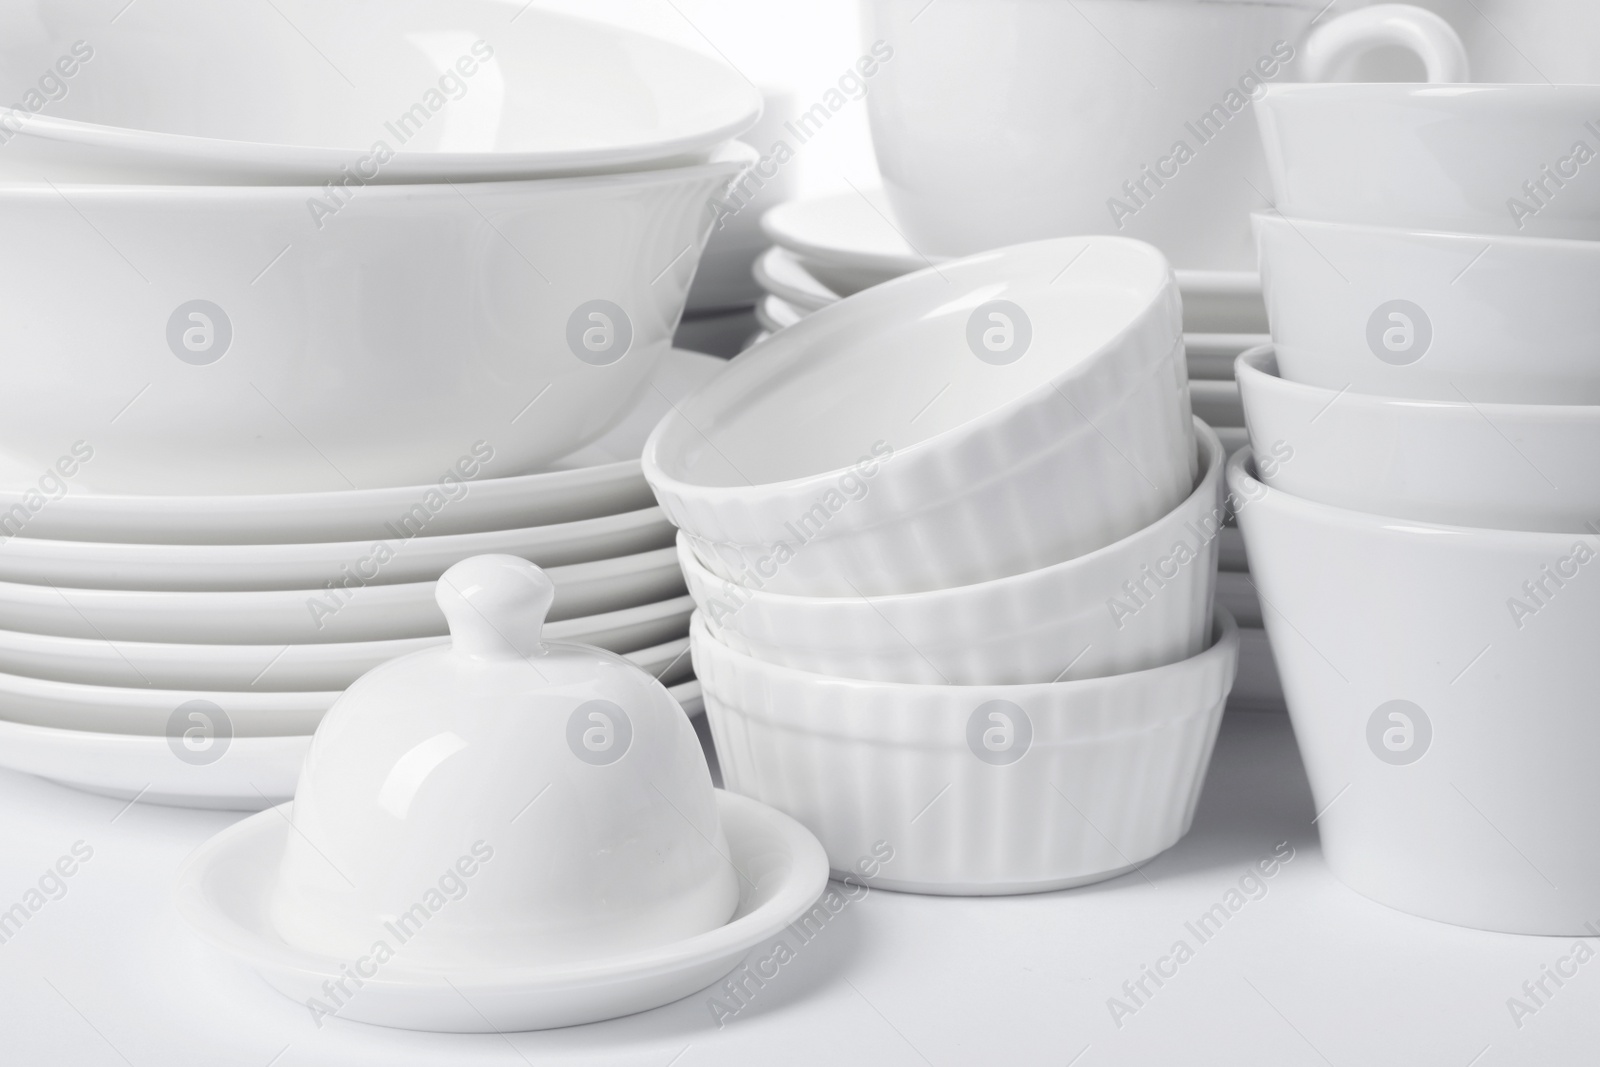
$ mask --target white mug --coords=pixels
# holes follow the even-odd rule
[[[962,255],[1021,241],[1083,233],[1121,234],[1153,242],[1181,269],[1252,269],[1255,264],[1248,214],[1266,205],[1270,192],[1250,104],[1271,83],[1311,79],[1362,50],[1399,42],[1422,55],[1434,82],[1466,79],[1465,50],[1443,19],[1408,5],[1382,4],[1312,27],[1323,4],[1309,0],[1198,3],[1187,0],[867,0],[862,17],[866,43],[885,42],[889,54],[868,96],[873,137],[886,190],[907,239],[924,255]]]

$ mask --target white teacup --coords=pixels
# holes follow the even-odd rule
[[[1465,80],[1465,52],[1446,22],[1425,10],[1387,4],[1334,19],[1307,37],[1323,4],[1313,0],[1195,3],[1190,0],[1076,0],[1072,3],[995,0],[869,0],[864,6],[863,39],[884,56],[867,98],[877,156],[888,195],[908,239],[925,255],[960,255],[1046,237],[1093,233],[1120,234],[1153,242],[1180,268],[1249,269],[1255,264],[1247,214],[1265,203],[1269,184],[1248,105],[1269,83],[1316,78],[1366,48],[1399,43],[1423,56],[1432,80]]]

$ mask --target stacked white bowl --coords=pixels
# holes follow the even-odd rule
[[[0,282],[9,296],[0,338],[8,349],[0,421],[0,763],[103,791],[185,803],[259,806],[289,797],[311,729],[344,686],[382,660],[446,638],[431,583],[455,561],[484,552],[515,553],[547,567],[558,588],[551,629],[625,653],[672,681],[686,678],[687,604],[667,522],[652,504],[636,458],[647,431],[673,401],[707,381],[722,364],[670,347],[717,199],[755,155],[729,140],[757,117],[761,97],[722,64],[649,38],[496,0],[224,5],[178,0],[108,9],[88,0],[26,0],[0,12],[0,61],[15,87],[0,115]]]
[[[1254,455],[1235,456],[1228,475],[1315,800],[1323,848],[1333,872],[1357,891],[1410,913],[1496,931],[1578,935],[1600,910],[1600,853],[1591,815],[1600,803],[1600,719],[1594,714],[1600,587],[1589,572],[1600,551],[1600,302],[1600,193],[1581,171],[1596,157],[1596,86],[1370,84],[1285,86],[1258,105],[1280,213],[1256,218],[1273,346],[1241,356],[1238,372]]]
[[[673,410],[645,444],[644,473],[680,536],[678,550],[698,609],[690,640],[726,785],[789,813],[819,836],[837,873],[871,865],[878,886],[939,893],[1010,893],[1072,886],[1116,875],[1168,848],[1187,831],[1234,671],[1238,642],[1232,618],[1212,607],[1224,452],[1213,431],[1191,416],[1177,284],[1164,257],[1142,242],[1096,236],[1039,241],[953,261],[873,287],[822,309],[746,351],[718,380]]]

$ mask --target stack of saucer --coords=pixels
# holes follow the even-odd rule
[[[1285,86],[1259,104],[1280,212],[1256,219],[1274,346],[1241,356],[1238,368],[1254,452],[1236,455],[1228,472],[1317,809],[1323,850],[1335,875],[1363,894],[1413,914],[1496,931],[1583,936],[1600,908],[1600,851],[1592,814],[1600,804],[1597,642],[1600,638],[1600,473],[1600,302],[1600,193],[1577,172],[1594,151],[1571,139],[1600,108],[1597,86],[1370,84]]]
[[[377,662],[444,638],[431,584],[454,562],[479,553],[511,553],[547,567],[558,588],[551,629],[624,653],[681,682],[688,609],[667,523],[651,501],[636,459],[650,425],[722,365],[670,347],[718,201],[756,155],[730,140],[757,118],[761,98],[738,73],[705,56],[624,30],[495,1],[328,5],[302,0],[248,8],[185,0],[118,11],[120,45],[102,36],[106,14],[93,5],[38,0],[0,12],[9,68],[42,70],[56,91],[30,91],[0,117],[0,284],[9,296],[0,336],[8,354],[0,398],[0,763],[102,792],[185,803],[256,807],[288,797],[311,731],[341,689]]]
[[[697,609],[690,641],[727,787],[790,813],[821,839],[835,872],[892,853],[876,885],[939,893],[1008,893],[1074,885],[1109,877],[1168,848],[1187,830],[1234,670],[1238,642],[1233,621],[1212,599],[1222,521],[1222,444],[1191,412],[1177,287],[1165,258],[1147,244],[1101,236],[1020,244],[886,282],[830,305],[746,351],[716,382],[674,409],[645,444],[644,473],[680,535],[679,549]]]

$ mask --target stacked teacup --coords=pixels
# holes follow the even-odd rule
[[[345,685],[383,659],[446,639],[431,585],[448,566],[475,553],[514,553],[546,567],[557,587],[552,629],[634,657],[670,682],[687,678],[687,604],[667,522],[653,504],[637,463],[646,432],[675,401],[720,371],[721,362],[670,349],[717,198],[756,154],[728,140],[757,116],[760,98],[737,73],[689,51],[612,28],[501,3],[215,5],[194,0],[111,9],[74,0],[38,0],[0,13],[7,73],[26,83],[0,118],[0,284],[8,294],[0,423],[0,763],[110,793],[183,802],[258,806],[288,797],[313,726]]]
[[[1228,475],[1313,793],[1324,852],[1333,871],[1356,891],[1413,914],[1496,931],[1581,935],[1600,912],[1600,854],[1592,814],[1600,805],[1597,641],[1600,637],[1600,424],[1600,189],[1585,171],[1600,149],[1595,126],[1600,89],[1583,85],[1304,85],[1273,91],[1259,107],[1280,212],[1256,218],[1274,346],[1241,356],[1238,373],[1254,454],[1234,459]]]
[[[943,264],[843,299],[749,349],[724,374],[665,418],[645,445],[644,472],[679,534],[678,549],[697,608],[690,643],[726,785],[793,815],[822,840],[834,870],[895,888],[938,893],[1008,893],[1063,887],[1110,877],[1165,850],[1187,831],[1234,670],[1238,641],[1231,617],[1213,610],[1223,452],[1214,432],[1191,416],[1177,287],[1167,262],[1153,247],[1118,237],[1038,241]]]

